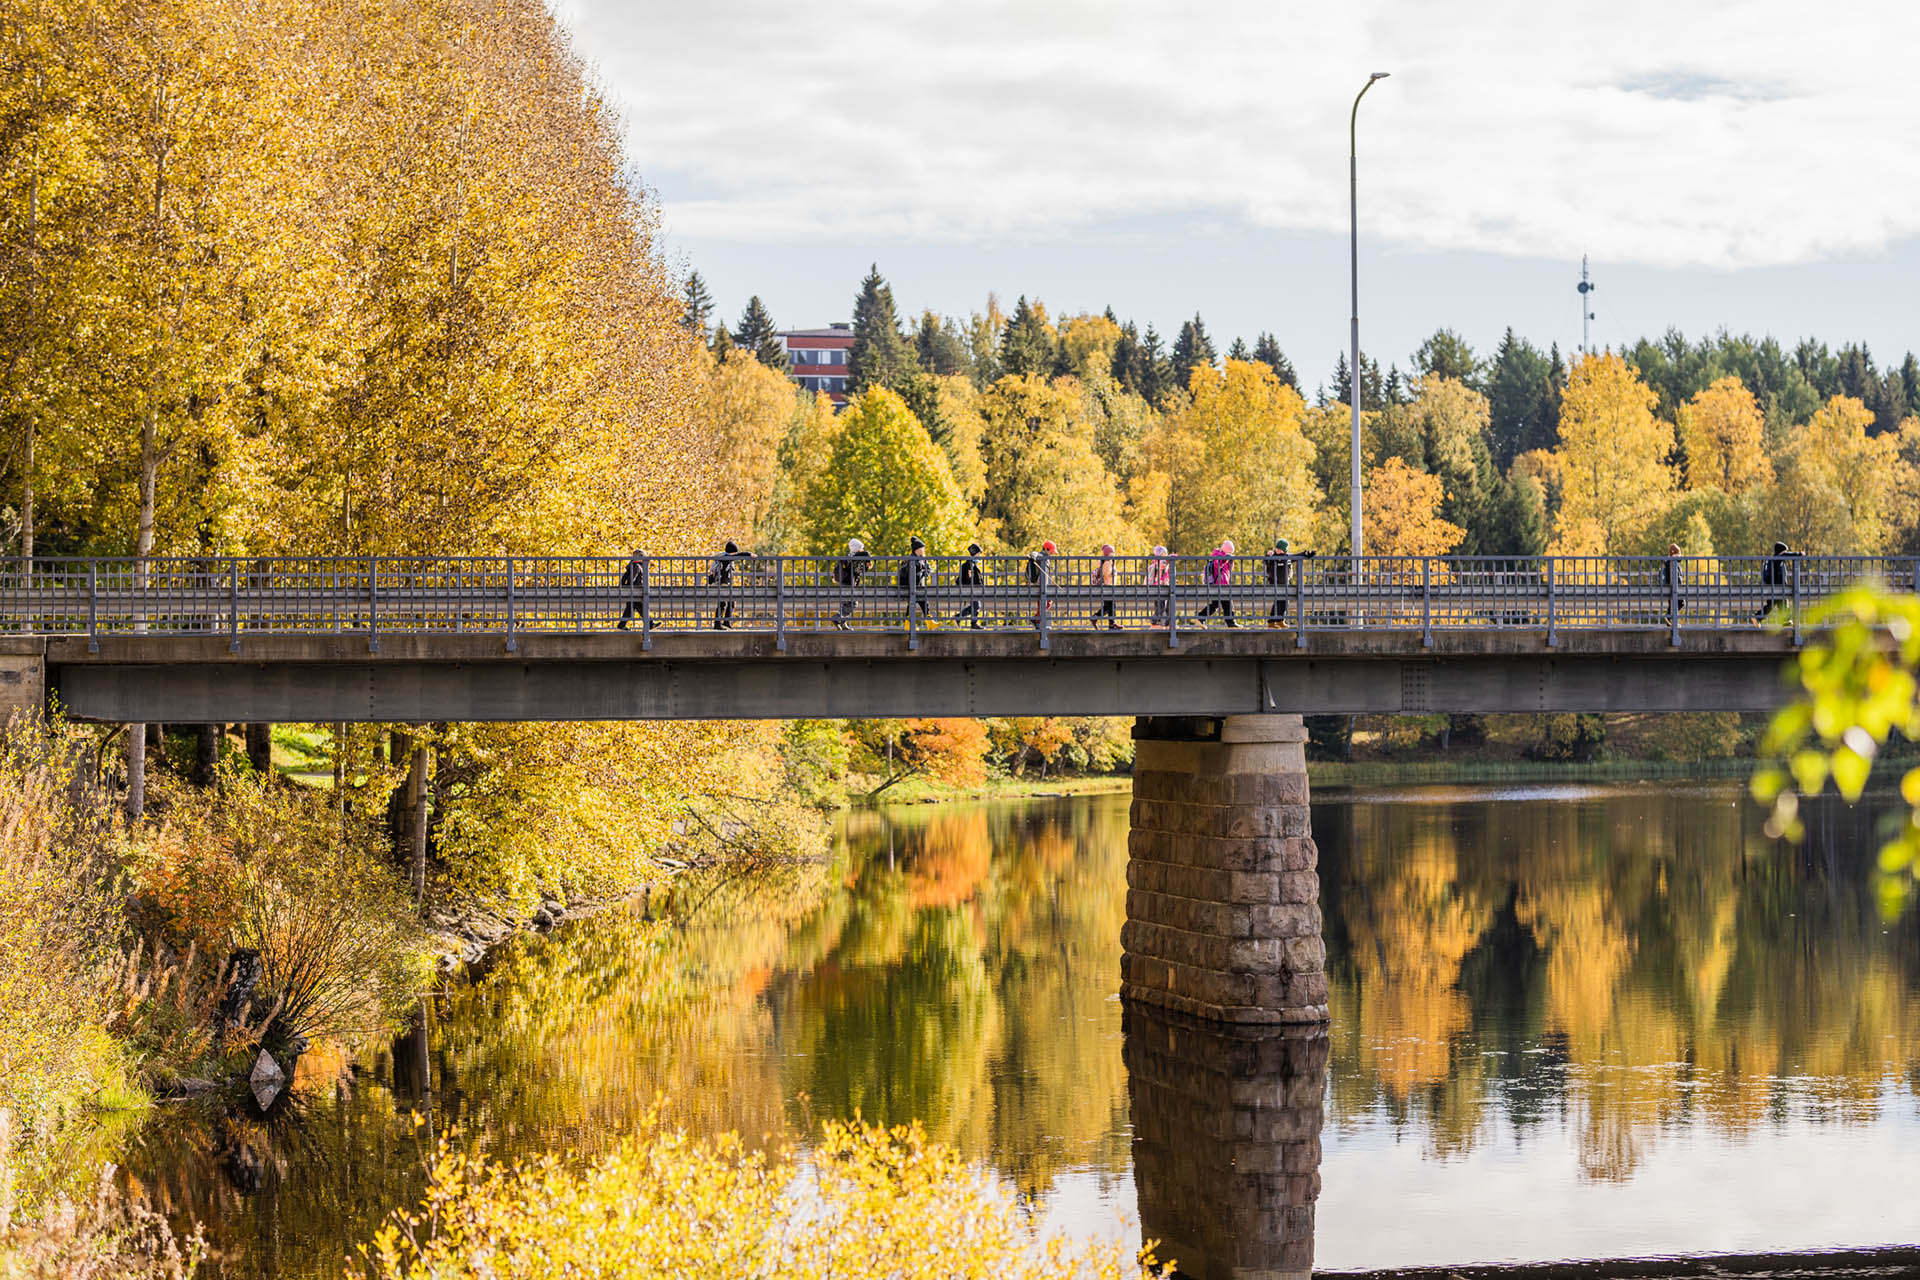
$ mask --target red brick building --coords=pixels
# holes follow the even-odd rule
[[[788,330],[778,333],[785,345],[790,375],[805,389],[828,393],[837,409],[847,402],[848,360],[853,340],[850,323],[836,323],[824,328]]]

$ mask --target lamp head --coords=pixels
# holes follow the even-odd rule
[[[1375,72],[1370,74],[1370,82],[1388,77],[1392,73],[1380,72]]]

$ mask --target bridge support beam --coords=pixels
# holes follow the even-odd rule
[[[47,690],[47,667],[45,641],[36,639],[8,639],[0,643],[0,731],[16,713],[28,717],[39,717],[45,713]]]
[[[1147,717],[1137,720],[1126,922],[1123,927],[1122,997],[1208,1020],[1246,1024],[1314,1024],[1326,1022],[1328,993],[1318,897],[1317,852],[1310,832],[1304,726],[1299,715],[1250,715],[1219,718]]]
[[[1177,1262],[1179,1274],[1199,1280],[1310,1280],[1313,1270],[1316,1202],[1321,1189],[1322,1132],[1329,1051],[1327,1032],[1316,1026],[1232,1026],[1195,1020],[1132,1003],[1123,1010],[1124,1056],[1129,1083],[1134,1171],[1142,1238],[1156,1240],[1155,1259]]]

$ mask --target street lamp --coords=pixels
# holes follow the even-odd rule
[[[1375,72],[1356,96],[1350,120],[1350,213],[1352,302],[1350,382],[1351,405],[1350,554],[1357,559],[1362,553],[1361,458],[1361,384],[1357,276],[1357,113],[1360,101],[1376,81],[1387,77],[1389,73]]]

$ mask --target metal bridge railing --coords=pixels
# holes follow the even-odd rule
[[[1544,632],[1549,643],[1569,631],[1664,631],[1677,643],[1685,632],[1752,630],[1767,622],[1799,629],[1810,604],[1862,581],[1905,592],[1920,589],[1920,561],[1902,557],[1235,557],[1224,577],[1208,557],[981,557],[971,562],[949,557],[760,557],[725,561],[710,557],[380,557],[246,557],[152,560],[55,558],[0,561],[0,634],[62,636],[221,636],[237,647],[246,636],[341,634],[364,636],[373,650],[389,634],[501,635],[511,650],[521,636],[631,629],[644,649],[656,633],[727,629],[773,634],[781,648],[790,634],[856,631],[904,634],[911,648],[929,628],[1032,633],[1044,649],[1056,632],[1106,630],[1163,631],[1172,647],[1195,628],[1282,627],[1304,645],[1314,631],[1418,631],[1429,644],[1441,632],[1527,630]]]

